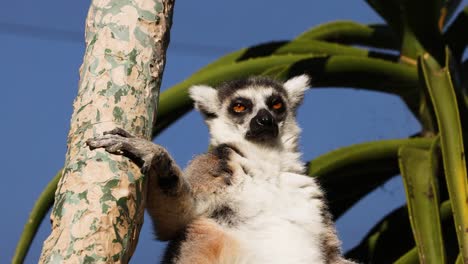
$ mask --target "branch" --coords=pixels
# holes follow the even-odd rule
[[[128,0],[112,1],[102,1],[94,0],[91,4],[86,23],[86,51],[83,64],[80,70],[81,77],[68,139],[68,149],[62,177],[58,185],[51,217],[52,223],[52,232],[44,243],[40,263],[127,263],[131,257],[136,246],[144,215],[145,181],[137,167],[127,159],[117,156],[110,155],[104,151],[90,151],[84,141],[115,127],[119,126],[141,137],[150,138],[165,60],[165,52],[167,47],[172,16],[173,1],[152,0],[132,1]]]

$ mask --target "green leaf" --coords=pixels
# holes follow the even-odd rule
[[[227,66],[251,59],[266,57],[274,55],[283,55],[287,54],[300,55],[347,55],[369,57],[377,57],[394,61],[397,61],[396,57],[388,54],[376,52],[371,52],[367,50],[355,47],[352,47],[335,43],[331,43],[321,40],[302,38],[298,38],[291,41],[278,41],[265,43],[236,51],[228,54],[204,67],[194,74],[195,75],[199,74],[205,71]]]
[[[292,53],[295,54],[304,54],[308,53],[313,54],[319,53],[349,55],[354,55],[345,51],[352,50],[353,48],[342,45],[326,45],[333,42],[342,44],[368,46],[386,49],[398,49],[398,44],[392,31],[386,25],[365,25],[350,21],[337,21],[320,25],[309,30],[301,34],[292,41],[277,41],[265,43],[242,49],[232,52],[213,62],[201,69],[196,74],[203,71],[240,62],[245,60],[273,55]],[[356,52],[368,55],[368,51],[354,48],[355,53]],[[301,51],[294,50],[296,45],[300,45],[304,46]],[[339,50],[343,48],[343,53]],[[333,52],[328,52],[331,48]]]
[[[422,55],[426,50],[440,61],[443,60],[444,46],[440,29],[438,25],[442,6],[442,0],[424,1],[426,0],[399,0],[395,1],[379,0],[366,0],[367,3],[382,16],[396,33],[401,41],[401,60],[406,63],[414,65],[418,56]]]
[[[446,263],[459,263],[455,262],[458,254],[458,250],[453,250],[457,248],[456,243],[456,236],[452,219],[452,212],[451,208],[450,201],[444,201],[440,206],[440,218],[442,221],[443,234],[445,243],[444,245],[446,250],[447,256]],[[414,247],[399,258],[394,264],[401,264],[420,263],[417,249],[418,248]]]
[[[326,191],[332,213],[337,218],[365,195],[375,188],[380,185],[399,172],[398,167],[398,149],[405,146],[429,147],[432,142],[432,139],[422,138],[385,140],[348,146],[325,154],[315,159],[309,163],[308,174],[317,177],[323,187]],[[354,186],[350,191],[349,187],[350,185]]]
[[[402,174],[406,192],[409,216],[420,259],[422,263],[432,263],[436,264],[445,263],[445,253],[439,214],[439,193],[437,181],[438,166],[437,161],[437,147],[438,141],[436,141],[431,148],[423,148],[404,146],[399,150],[399,163]]]
[[[158,120],[152,134],[157,134],[170,124],[187,112],[192,109],[192,103],[188,96],[188,88],[193,85],[198,84],[216,85],[224,81],[255,75],[262,74],[270,69],[278,67],[285,67],[281,79],[285,79],[306,72],[313,76],[313,87],[341,86],[374,90],[398,94],[404,96],[418,85],[417,73],[416,68],[373,58],[339,55],[334,56],[302,55],[276,55],[253,59],[200,71],[182,82],[161,93],[158,114]]]
[[[434,0],[430,1],[424,0],[399,0],[400,4],[401,19],[403,28],[403,39],[401,51],[402,55],[415,60],[426,51],[439,61],[443,61],[444,55],[444,44],[442,38],[441,30],[439,27],[439,22],[440,14],[443,4],[443,0]]]
[[[406,206],[402,206],[386,216],[370,230],[363,240],[354,248],[345,254],[347,257],[359,261],[359,263],[397,263],[401,264],[420,263],[415,245],[414,240],[411,234],[411,226],[409,220],[408,210]],[[457,253],[452,250],[456,239],[453,230],[452,214],[450,201],[444,201],[440,207],[440,216],[444,230],[444,234],[448,264],[455,260]]]
[[[420,264],[418,252],[418,248],[415,247],[409,251],[401,257],[396,261],[395,260],[395,264]]]
[[[382,16],[396,33],[401,43],[401,61],[408,64],[415,65],[417,57],[428,51],[440,60],[443,58],[443,43],[441,33],[438,25],[442,4],[441,0],[428,1],[422,0],[399,0],[395,1],[377,0],[366,0],[367,3]]]
[[[441,67],[436,60],[428,54],[426,54],[419,59],[420,71],[421,76],[424,77],[424,81],[434,108],[440,133],[441,145],[444,169],[448,190],[454,213],[454,217],[458,239],[459,247],[464,259],[468,259],[468,237],[466,233],[468,229],[468,189],[467,174],[464,154],[462,130],[456,96],[448,66],[450,63],[450,54],[446,55],[447,59],[445,67]]]
[[[222,67],[217,67],[207,70],[201,70],[182,82],[161,93],[159,105],[156,125],[153,131],[153,135],[157,134],[170,124],[193,108],[192,102],[188,95],[188,88],[195,84],[217,85],[224,81],[241,78],[253,75],[259,75],[267,69],[283,65],[292,64],[301,60],[314,57],[313,55],[278,55],[246,60],[240,63],[229,64]]]
[[[351,45],[361,45],[385,49],[399,49],[399,46],[397,38],[391,29],[385,25],[365,25],[351,21],[335,21],[333,22],[325,23],[311,29],[299,35],[296,40],[306,39],[311,40],[312,39]]]
[[[37,200],[31,212],[27,222],[24,227],[15,251],[12,261],[13,264],[19,264],[23,263],[25,257],[41,223],[54,201],[54,195],[59,181],[62,175],[62,171],[59,171],[54,178],[50,181]]]

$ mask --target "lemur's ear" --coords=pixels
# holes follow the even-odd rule
[[[293,108],[296,108],[302,101],[303,100],[305,91],[309,88],[310,84],[309,85],[310,79],[308,76],[304,74],[305,75],[300,75],[292,78],[288,80],[284,83],[284,87],[287,91],[290,103]]]
[[[189,88],[189,94],[192,99],[194,103],[195,108],[201,112],[205,117],[211,117],[216,116],[216,114],[219,109],[220,105],[217,93],[217,90],[212,87],[204,85],[197,85]]]

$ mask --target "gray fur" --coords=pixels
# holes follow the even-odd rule
[[[322,192],[313,178],[303,176],[304,166],[297,151],[297,144],[300,130],[295,121],[295,110],[302,100],[308,79],[301,76],[283,84],[267,78],[253,78],[222,84],[217,91],[207,86],[193,87],[190,92],[197,108],[204,113],[212,136],[212,150],[195,158],[183,173],[165,149],[147,140],[137,138],[120,129],[115,129],[98,138],[87,140],[90,148],[105,148],[108,152],[124,155],[132,159],[149,178],[147,209],[153,221],[158,239],[171,241],[163,263],[189,264],[224,263],[322,263],[337,264],[354,263],[342,258],[339,240]],[[253,104],[249,112],[240,114],[241,118],[234,118],[229,113],[230,101],[240,96],[248,98]],[[267,122],[269,126],[277,126],[279,135],[262,132],[262,120],[254,120],[259,116],[270,116],[274,119]],[[285,105],[280,114],[273,109],[268,101],[272,94],[280,95]],[[278,226],[258,224],[271,222]],[[299,212],[293,214],[297,203]],[[309,246],[297,241],[303,239]],[[265,247],[272,252],[264,254]],[[288,238],[289,229],[293,232]],[[270,191],[279,193],[274,196]],[[271,201],[279,198],[278,202]]]

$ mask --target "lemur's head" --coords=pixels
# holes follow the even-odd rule
[[[272,79],[263,77],[256,77],[226,82],[215,88],[203,85],[194,86],[190,88],[190,96],[194,100],[195,106],[203,115],[209,127],[212,138],[212,144],[216,145],[222,143],[246,141],[267,146],[282,144],[285,147],[296,147],[299,130],[295,120],[296,109],[302,101],[305,92],[309,84],[309,78],[304,74],[282,83]]]

